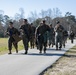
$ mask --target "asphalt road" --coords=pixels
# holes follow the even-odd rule
[[[68,43],[67,43],[65,48],[61,48],[63,49],[60,51],[56,51],[54,46],[54,48],[49,48],[51,49],[47,48],[47,50],[46,54],[42,53],[43,54],[39,54],[39,52],[36,48],[34,49],[29,49],[29,51],[27,55],[24,54],[24,50],[18,52],[20,53],[16,54],[15,51],[13,54],[9,55],[8,54],[2,55],[0,57],[0,75],[38,75],[45,69],[49,66],[53,64],[57,59],[58,61],[58,57],[59,59],[67,50],[75,45],[76,45],[76,40],[74,44],[71,44],[69,40]]]

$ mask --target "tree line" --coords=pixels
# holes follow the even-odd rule
[[[62,12],[57,8],[53,8],[52,10],[51,8],[47,10],[41,10],[40,13],[35,12],[37,11],[31,12],[30,12],[29,16],[27,18],[29,23],[33,23],[33,25],[37,27],[43,18],[44,19],[45,19],[47,23],[47,24],[51,24],[51,22],[54,28],[56,24],[56,21],[60,21],[63,26],[66,30],[70,32],[71,30],[75,31],[73,32],[76,33],[76,19],[75,15],[72,15],[72,13],[68,12],[65,13],[65,16],[62,16]],[[9,15],[4,15],[4,11],[2,10],[0,10],[0,37],[6,37],[5,34],[5,32],[8,26],[10,21],[13,21],[14,23],[14,28],[15,26],[18,30],[19,28],[19,27],[22,23],[23,19],[27,17],[23,16],[25,15],[25,12],[23,8],[20,8],[19,11],[19,13],[16,13],[14,17],[10,17]]]

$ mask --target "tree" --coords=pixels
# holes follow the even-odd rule
[[[65,17],[70,16],[72,14],[70,12],[66,12]]]
[[[52,14],[52,10],[50,9],[48,9],[47,12],[47,16],[51,18],[53,18]]]
[[[19,13],[16,13],[14,17],[16,21],[17,19],[17,21],[26,17],[24,15],[25,13],[23,8],[19,8]]]
[[[4,11],[0,10],[0,23],[4,22],[3,21],[3,17]]]
[[[53,8],[52,14],[53,12],[53,18],[60,17],[61,17],[61,13],[62,14],[60,10],[57,8]]]
[[[28,19],[30,23],[35,21],[38,17],[37,12],[35,10],[34,12],[30,12],[30,17],[28,17]]]
[[[42,19],[41,18],[37,18],[39,19],[36,19],[33,23],[36,28],[40,23]]]
[[[17,22],[20,18],[20,14],[18,13],[16,13],[14,17],[16,21],[17,19]]]
[[[46,16],[45,19],[47,23],[48,24],[52,23],[52,19],[48,16]]]
[[[66,20],[69,25],[68,24],[69,30],[69,31],[73,30],[75,33],[76,28],[75,30],[76,26],[76,20],[75,16],[70,13],[71,12],[66,12],[65,16]]]
[[[42,19],[43,18],[44,19],[47,15],[47,11],[43,10],[42,9],[40,13],[39,13]]]
[[[25,15],[24,9],[22,8],[19,9],[20,13],[20,18],[25,18],[24,13]]]
[[[3,37],[4,36],[4,32],[3,21],[4,23],[3,17],[4,11],[0,10],[0,37]]]

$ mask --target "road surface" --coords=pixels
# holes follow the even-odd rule
[[[76,40],[74,44],[71,44],[69,40],[68,43],[67,43],[65,48],[61,48],[63,49],[60,51],[56,51],[54,46],[54,48],[49,48],[51,49],[47,48],[47,52],[48,53],[44,54],[45,53],[39,54],[39,52],[36,48],[34,49],[29,49],[29,51],[27,55],[24,54],[24,50],[20,51],[19,52],[17,55],[15,52],[11,54],[13,55],[4,54],[6,55],[1,55],[0,58],[0,75],[38,75],[45,69],[49,66],[51,65],[63,55],[69,48],[73,47],[76,43]]]

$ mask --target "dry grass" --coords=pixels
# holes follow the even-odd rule
[[[0,38],[0,55],[7,53],[8,53],[8,38]],[[18,44],[18,50],[20,50],[24,49],[22,41],[21,40]],[[15,48],[13,47],[12,51],[15,51]]]
[[[45,71],[43,75],[76,75],[76,46],[75,46],[72,48],[64,54],[64,56],[59,59],[56,63],[51,66],[53,67],[51,67],[46,71]]]

